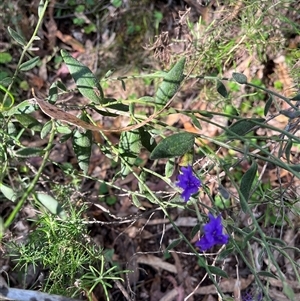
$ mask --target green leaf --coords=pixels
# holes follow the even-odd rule
[[[47,209],[53,214],[54,214],[58,215],[61,219],[66,220],[67,218],[67,217],[66,213],[62,207],[57,201],[56,199],[49,195],[41,193],[37,193],[36,196],[39,202]]]
[[[235,73],[235,71],[232,75],[233,79],[240,84],[246,84],[247,82],[247,78],[244,74],[240,73]]]
[[[138,102],[145,103],[153,103],[155,102],[155,98],[153,97],[147,96],[143,96],[139,98],[138,101]]]
[[[193,237],[191,238],[195,237],[195,235],[199,232],[200,228],[201,228],[199,223],[197,223],[193,228],[191,232],[190,237]]]
[[[1,216],[0,218],[0,240],[4,235],[5,231],[3,218]]]
[[[12,77],[6,76],[6,74],[3,75],[5,76],[1,78],[0,82],[0,84],[4,86],[5,87],[7,87],[12,83],[13,79]],[[0,70],[0,77],[1,77],[1,73],[2,73]]]
[[[210,272],[215,275],[220,276],[224,278],[228,278],[228,276],[226,272],[219,268],[215,266],[210,266],[208,265],[207,267]]]
[[[228,96],[228,93],[226,88],[224,84],[219,80],[217,80],[217,92],[222,96],[225,98],[229,97]]]
[[[54,82],[50,87],[49,92],[49,96],[47,98],[49,103],[53,104],[57,101],[58,95],[58,91],[57,82]]]
[[[11,37],[18,43],[23,46],[27,45],[26,44],[26,42],[23,36],[22,36],[17,32],[10,27],[8,27],[8,31]]]
[[[152,138],[151,134],[147,131],[145,127],[141,127],[137,130],[139,130],[139,133],[142,146],[146,148],[149,152],[152,152],[157,145],[156,141]]]
[[[19,114],[29,114],[36,110],[34,106],[30,101],[26,100],[13,107],[8,111],[6,112],[5,113],[6,116],[13,116]]]
[[[291,119],[294,119],[299,117],[300,115],[300,111],[283,110],[280,110],[279,113]]]
[[[292,288],[293,287],[290,287],[286,281],[284,282],[283,283],[283,292],[288,298],[288,300],[295,300],[295,294]]]
[[[193,165],[194,157],[194,150],[193,148],[187,152],[182,156],[181,157],[178,162],[178,163],[180,166],[184,166]]]
[[[279,278],[275,275],[269,272],[265,271],[260,271],[256,274],[259,276],[266,277],[275,278],[273,279],[277,279]]]
[[[288,165],[289,167],[290,168],[295,171],[298,172],[300,172],[300,164],[296,164],[298,165]]]
[[[63,125],[61,126],[57,126],[57,128],[56,128],[58,133],[65,134],[71,134],[72,132],[72,131],[67,125]]]
[[[286,245],[286,243],[282,240],[278,238],[274,238],[269,236],[265,236],[265,239],[273,243],[276,243],[280,245],[285,247]]]
[[[208,112],[204,110],[199,110],[201,111],[196,112],[203,116],[208,118],[212,118],[215,116],[213,114]]]
[[[65,50],[61,50],[61,54],[63,59],[67,66],[73,78],[80,93],[85,97],[97,104],[101,104],[104,97],[102,88],[90,69],[86,66],[74,58]]]
[[[290,152],[293,145],[293,141],[291,140],[289,140],[286,145],[285,150],[285,154],[287,162],[288,163],[290,163]]]
[[[15,202],[17,199],[17,195],[15,191],[11,188],[2,183],[0,183],[0,190],[5,197],[9,200],[13,202]]]
[[[250,195],[250,192],[251,188],[256,176],[258,166],[257,165],[256,161],[253,161],[252,165],[251,166],[246,172],[243,176],[241,180],[240,191],[240,198],[241,206],[242,210],[246,213],[248,210],[247,203],[249,199]]]
[[[120,115],[120,112],[116,112],[119,111],[124,112],[128,112],[129,110],[129,106],[122,103],[117,103],[117,100],[113,98],[104,98],[101,105],[94,105],[93,108],[100,114],[104,116],[116,117]],[[111,112],[105,109],[107,108],[117,111],[115,112],[117,113]],[[105,103],[105,107],[103,106]]]
[[[40,59],[38,56],[35,57],[21,64],[19,68],[20,71],[28,71],[32,69],[39,63]]]
[[[230,198],[230,194],[229,192],[223,185],[219,184],[218,190],[221,196],[226,200],[228,200]]]
[[[230,246],[226,247],[226,249],[222,249],[224,250],[220,252],[222,253],[219,253],[218,258],[217,258],[220,262],[227,259],[229,257],[235,252],[235,248],[233,246]]]
[[[300,93],[298,94],[292,98],[290,99],[293,101],[299,101],[300,99]]]
[[[139,132],[138,130],[134,130],[132,131],[122,132],[120,138],[119,146],[119,150],[120,154],[127,164],[125,164],[122,160],[121,165],[121,172],[120,170],[122,177],[123,177],[127,176],[130,172],[130,170],[129,166],[133,166],[136,160],[140,153],[141,145],[140,137]]]
[[[226,130],[227,136],[230,139],[237,139],[237,137],[230,132],[232,132],[236,134],[238,136],[243,136],[253,129],[253,128],[257,126],[257,123],[262,123],[266,120],[263,118],[248,118],[250,119],[245,119],[239,120],[233,124]]]
[[[89,162],[91,154],[92,146],[92,132],[88,130],[85,132],[81,132],[81,130],[75,130],[73,136],[73,148],[75,153],[78,160],[78,164],[81,169],[84,173],[85,174],[87,174],[89,166]],[[83,120],[86,118],[82,118]]]
[[[44,6],[45,5],[44,0],[40,0],[38,8],[38,15],[40,19],[41,17]]]
[[[41,139],[44,139],[50,132],[52,128],[52,120],[49,120],[49,121],[45,123],[41,131],[40,135]]]
[[[264,110],[264,116],[265,116],[267,115],[271,105],[272,105],[273,101],[273,99],[272,95],[269,94],[269,97],[266,103]]]
[[[26,114],[18,114],[14,116],[25,128],[34,130],[35,131],[41,131],[43,126],[40,122],[38,122],[35,118],[30,115]]]
[[[175,170],[175,160],[176,159],[172,158],[168,160],[165,166],[165,176],[166,178],[170,178],[173,174]]]
[[[112,206],[116,203],[118,199],[117,198],[115,195],[111,195],[113,196],[109,196],[105,197],[105,201],[107,205]]]
[[[201,125],[199,121],[195,115],[193,114],[190,115],[193,125],[194,124],[197,128],[202,129]]]
[[[8,111],[12,106],[13,108],[14,102],[14,98],[13,94],[9,91],[3,86],[0,83],[0,90],[4,91],[7,96],[8,96],[4,102],[0,103],[0,112]]]
[[[69,91],[68,90],[66,86],[60,81],[57,81],[56,84],[59,89],[65,92]]]
[[[0,52],[0,64],[4,64],[8,63],[12,61],[12,57],[10,53],[6,52]]]
[[[140,209],[144,209],[142,206],[141,202],[140,201],[136,195],[134,194],[130,195],[132,196],[132,201],[135,207],[136,207]]]
[[[164,106],[175,94],[177,91],[184,77],[183,74],[186,58],[185,60],[185,57],[180,59],[164,77],[163,81],[162,82],[159,86],[155,96],[155,103],[158,105]]]
[[[114,7],[119,8],[122,4],[122,0],[111,0],[111,3]]]
[[[245,248],[249,240],[257,233],[257,230],[254,226],[254,229],[249,233],[245,236],[243,238],[242,245],[242,249]]]
[[[183,238],[178,238],[180,239],[176,239],[171,242],[166,249],[166,251],[172,250],[173,249],[178,245],[181,243],[182,239]]]
[[[15,154],[18,157],[26,158],[33,157],[38,157],[43,155],[44,154],[44,150],[40,148],[28,147],[27,148],[23,148],[19,150],[16,151]]]
[[[177,133],[170,136],[162,140],[155,148],[152,152],[150,156],[150,159],[155,160],[153,159],[167,158],[171,158],[184,155],[187,152],[193,148],[195,139],[195,135],[191,133],[185,132],[181,133]]]

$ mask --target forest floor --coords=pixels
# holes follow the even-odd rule
[[[32,88],[40,98],[49,94],[51,83],[60,80],[71,92],[57,101],[72,114],[78,114],[78,107],[85,106],[88,101],[77,92],[72,92],[76,87],[60,55],[60,49],[66,49],[76,59],[90,68],[97,78],[104,79],[102,86],[105,97],[113,99],[132,100],[145,96],[152,97],[157,89],[157,81],[142,76],[161,70],[167,70],[183,56],[187,59],[185,71],[195,76],[185,80],[171,105],[178,111],[164,117],[164,125],[213,138],[222,135],[223,131],[219,126],[228,127],[233,121],[218,115],[198,126],[191,118],[179,111],[184,110],[219,112],[237,109],[245,118],[262,117],[269,95],[231,82],[225,84],[231,95],[225,100],[218,95],[214,83],[204,80],[203,76],[231,77],[232,72],[244,73],[250,82],[290,98],[299,93],[300,71],[300,5],[295,1],[198,1],[68,1],[51,1],[31,52],[40,58],[40,63],[29,71],[19,74],[13,92],[16,104],[32,97]],[[73,207],[78,209],[88,228],[87,243],[99,246],[109,254],[111,262],[119,268],[133,271],[126,276],[122,275],[124,282],[112,283],[109,293],[111,300],[147,300],[151,301],[192,300],[218,301],[215,287],[188,246],[183,243],[174,246],[176,251],[165,251],[169,244],[178,239],[178,233],[158,205],[141,198],[138,205],[134,204],[130,194],[118,191],[117,187],[133,192],[139,190],[139,182],[131,172],[125,177],[116,177],[119,165],[97,148],[93,148],[86,176],[79,176],[78,161],[70,140],[60,144],[58,137],[35,190],[52,194],[62,201],[69,199]],[[254,208],[258,217],[268,210],[268,218],[259,221],[262,229],[270,237],[281,239],[290,247],[300,248],[300,208],[300,180],[291,173],[274,165],[259,161],[260,180],[265,190],[272,191],[273,201],[278,200],[278,208],[268,206],[268,198]],[[10,243],[26,245],[29,234],[34,232],[40,211],[30,197],[25,203],[13,222],[5,231],[0,246],[0,274],[11,287],[43,291],[46,279],[50,279],[46,286],[51,288],[51,268],[42,264],[32,265],[27,271],[14,260]],[[1,3],[0,52],[11,56],[0,60],[0,80],[13,74],[22,50],[9,36],[7,26],[13,28],[29,40],[38,19],[37,12],[39,1],[13,1]],[[221,262],[214,262],[214,255],[207,254],[207,260],[226,272],[229,277],[219,282],[223,292],[235,301],[261,300],[240,298],[237,292],[255,291],[254,277],[240,257],[233,253]],[[23,159],[10,159],[6,172],[1,176],[1,182],[17,189],[34,177],[43,160],[43,156],[34,156]],[[222,187],[234,194],[230,178],[215,168],[205,173],[201,179],[207,190],[200,193],[202,202],[210,209],[212,200],[208,195],[215,197],[220,189],[214,177],[221,176]],[[290,108],[288,102],[278,101],[278,106],[270,110],[275,117],[267,123],[273,128],[259,129],[254,135],[259,144],[264,138],[279,135],[274,128],[285,129],[292,119],[288,114],[277,114],[279,109],[288,112]],[[190,233],[197,222],[196,213],[171,205],[167,210],[172,220],[192,244],[198,239]],[[19,140],[24,147],[37,148],[46,147],[48,140],[46,136],[41,138],[40,132],[28,128]],[[102,129],[126,127],[129,116],[100,116],[95,113],[92,117]],[[285,258],[278,256],[278,261],[296,298],[300,296],[300,286],[290,262]],[[275,301],[288,300],[278,278],[261,273],[261,279],[269,284],[269,296]],[[155,193],[163,198],[173,192],[162,179],[155,176],[147,178],[146,185]],[[248,227],[249,216],[241,213],[233,198],[229,198],[230,205],[224,208],[223,215],[237,216],[240,227]],[[163,175],[167,161],[163,159],[153,163],[149,158],[149,152],[143,151],[140,155],[143,166]],[[227,160],[238,155],[209,141],[202,140],[203,145],[217,154],[218,160]],[[17,204],[7,200],[2,192],[0,199],[0,215],[5,221]],[[252,164],[244,159],[233,176],[238,181]],[[245,256],[255,255],[254,262],[261,254],[257,242],[252,242]],[[105,300],[103,289],[99,284],[92,292],[92,301]],[[38,109],[31,115],[44,125],[50,118]],[[298,145],[293,145],[290,150],[295,165],[300,161]],[[107,138],[113,146],[119,143],[120,133],[108,133]],[[288,250],[288,254],[297,265],[295,269],[299,271],[299,252]],[[136,112],[152,115],[152,107],[135,106]],[[280,202],[284,198],[286,208],[298,208],[285,211],[286,217],[280,215]],[[93,140],[100,144],[109,143],[99,134],[93,132]],[[274,274],[277,270],[263,259],[261,265]],[[64,283],[62,290],[50,291],[59,294],[75,283]],[[209,159],[203,159],[198,165],[205,168]],[[112,182],[114,186],[102,186],[103,181]],[[170,181],[177,181],[175,173]],[[299,122],[298,115],[292,123]],[[85,300],[82,294],[78,298]]]

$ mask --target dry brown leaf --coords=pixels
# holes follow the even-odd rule
[[[230,279],[223,279],[220,284],[220,288],[223,293],[226,293],[233,292],[235,287],[236,281],[236,279],[232,278],[228,278]],[[216,289],[215,285],[207,285],[209,286],[201,287],[195,291],[196,294],[206,295],[211,294],[216,294]],[[255,276],[251,275],[246,279],[240,278],[240,289],[243,290],[247,288],[253,281]]]
[[[61,32],[62,31],[57,30],[56,33],[56,37],[57,37],[63,42],[66,44],[71,46],[74,51],[77,51],[81,53],[84,53],[85,51],[84,45],[83,45],[78,41],[69,35],[66,35]]]
[[[146,254],[142,254],[144,255],[139,255],[136,262],[149,265],[156,269],[161,269],[177,274],[177,269],[175,265],[168,263],[164,261],[160,258],[152,255]]]

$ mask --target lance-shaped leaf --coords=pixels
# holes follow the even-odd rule
[[[222,96],[225,98],[229,97],[228,96],[228,93],[226,88],[224,84],[219,80],[217,80],[217,92]]]
[[[15,115],[15,117],[25,128],[34,130],[35,131],[41,131],[42,127],[43,127],[41,123],[36,120],[35,118],[30,115],[26,114],[19,114]]]
[[[215,266],[210,266],[208,265],[207,267],[210,271],[212,274],[225,278],[229,278],[226,272],[223,270]]]
[[[0,190],[3,195],[8,199],[13,202],[15,202],[17,200],[18,196],[17,194],[11,187],[7,186],[4,184],[0,182]]]
[[[195,135],[191,133],[185,132],[181,133],[177,133],[170,136],[162,140],[155,148],[152,152],[149,159],[171,158],[184,155],[187,152],[192,149],[195,139]]]
[[[89,130],[82,132],[82,131],[78,129],[74,131],[73,138],[73,148],[75,153],[78,160],[78,164],[84,173],[85,174],[87,174],[89,165],[90,155],[91,157],[92,144],[93,140],[92,139],[92,132]],[[87,118],[83,115],[81,119],[85,121]]]
[[[11,28],[9,27],[8,26],[8,31],[12,38],[18,43],[23,46],[27,45],[26,44],[26,42],[23,36],[22,36],[17,32]]]
[[[99,83],[94,75],[90,69],[86,66],[73,57],[65,50],[61,50],[61,54],[63,59],[67,66],[74,80],[79,91],[82,95],[90,100],[95,103],[98,104],[102,103],[103,99],[103,91]]]
[[[121,162],[121,174],[124,178],[126,176],[130,173],[130,167],[128,166],[133,166],[135,162],[137,157],[139,156],[141,147],[140,135],[138,129],[137,130],[122,132],[120,137],[119,150],[120,154],[122,157],[126,162],[127,163]]]
[[[22,71],[28,71],[32,69],[39,63],[40,59],[38,56],[35,57],[21,64],[19,68],[21,72]]]
[[[158,105],[165,105],[174,95],[177,91],[184,77],[183,74],[185,63],[185,58],[181,58],[165,76],[161,84],[160,84],[156,93],[155,99],[155,103]]]
[[[66,213],[62,207],[58,202],[58,201],[51,196],[46,194],[41,193],[37,193],[36,196],[36,197],[41,204],[49,210],[52,214],[56,214],[57,215],[64,220],[66,220],[67,216]]]
[[[137,130],[139,130],[139,133],[142,146],[146,148],[149,152],[152,152],[154,148],[155,148],[157,144],[156,142],[149,132],[145,127],[141,127]]]
[[[43,156],[43,155],[45,151],[43,149],[39,148],[30,147],[26,147],[16,151],[15,154],[18,157],[25,158],[34,157],[38,157]]]
[[[266,120],[264,118],[249,118],[249,119],[242,119],[242,120],[239,120],[230,126],[228,129],[228,130],[226,130],[227,133],[226,133],[228,138],[232,139],[237,138],[237,136],[243,136],[249,132],[256,126],[258,125],[257,123],[260,123],[263,124],[263,122]],[[237,136],[233,135],[236,134]]]
[[[273,98],[271,94],[269,94],[269,97],[266,103],[264,110],[264,116],[265,116],[267,115],[270,108],[273,102]]]
[[[247,203],[249,199],[250,195],[251,188],[256,176],[257,168],[257,164],[254,160],[251,166],[246,172],[243,176],[241,181],[240,190],[240,198],[241,206],[242,210],[246,213],[248,209]]]
[[[34,106],[29,100],[25,100],[17,105],[12,107],[10,110],[5,112],[5,116],[13,116],[17,114],[29,114],[36,110]]]
[[[173,174],[175,170],[175,160],[174,158],[170,158],[167,162],[165,166],[165,177],[170,178]]]

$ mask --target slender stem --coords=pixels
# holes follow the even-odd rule
[[[47,146],[46,145],[45,151],[41,165],[36,174],[34,178],[22,196],[22,197],[16,206],[7,219],[4,224],[4,228],[8,228],[11,225],[15,218],[17,214],[20,210],[27,199],[32,192],[42,173],[45,166],[50,155],[50,152],[52,148],[52,144],[54,140],[55,134],[55,122],[56,121],[52,120],[52,128]]]
[[[40,15],[36,26],[30,40],[29,41],[24,47],[17,65],[16,69],[12,78],[12,80],[7,89],[7,91],[5,94],[2,102],[5,103],[5,101],[7,98],[12,87],[17,76],[19,72],[19,68],[22,63],[23,60],[26,53],[30,48],[32,44],[36,38],[37,33],[40,27],[44,17],[47,7],[49,3],[49,0],[46,0]]]

